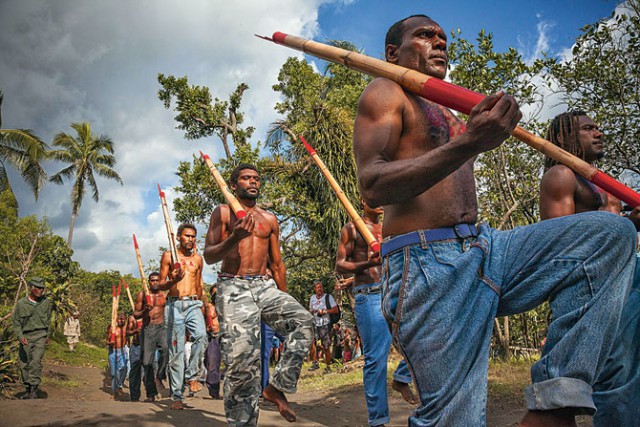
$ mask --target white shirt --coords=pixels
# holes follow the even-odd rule
[[[333,297],[329,294],[329,299],[330,307],[326,307],[325,300],[326,302],[326,293],[323,293],[319,300],[315,294],[310,297],[309,306],[313,313],[315,318],[315,322],[316,326],[324,326],[330,324],[330,317],[328,313],[326,313],[323,315],[318,315],[316,310],[327,310],[336,306],[337,305]]]

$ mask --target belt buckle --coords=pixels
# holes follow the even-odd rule
[[[453,226],[453,229],[454,233],[458,239],[463,239],[470,236],[470,228],[468,224],[457,224]],[[466,236],[463,236],[460,234],[464,231],[460,230],[459,232],[458,227],[461,226],[467,226],[467,230],[468,232]]]

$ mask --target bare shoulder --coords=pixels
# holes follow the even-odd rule
[[[359,110],[367,110],[367,107],[371,107],[388,106],[396,105],[399,103],[403,103],[406,98],[406,95],[403,89],[398,83],[386,78],[376,78],[367,86],[361,95],[359,103]]]
[[[559,164],[552,167],[544,173],[541,183],[541,188],[545,187],[549,188],[568,187],[575,188],[577,181],[575,174],[570,168],[564,165]]]

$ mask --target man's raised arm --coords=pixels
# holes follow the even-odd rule
[[[279,225],[274,215],[271,217],[272,227],[272,231],[269,237],[269,252],[270,268],[272,272],[274,280],[279,290],[283,292],[287,292],[286,281],[286,269],[282,260],[280,249],[279,236]]]
[[[403,130],[403,114],[409,106],[405,105],[407,96],[399,85],[389,80],[380,78],[372,82],[365,90],[361,96],[354,128],[354,152],[357,165],[359,182],[363,198],[372,207],[394,204],[416,197],[436,184],[480,153],[497,147],[509,136],[521,118],[521,114],[513,97],[500,93],[488,96],[472,109],[465,132],[447,143],[415,157],[395,160]],[[417,135],[415,143],[423,143]]]

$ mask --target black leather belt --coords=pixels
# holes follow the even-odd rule
[[[360,294],[373,294],[380,293],[381,291],[381,285],[378,285],[374,286],[367,286],[358,288],[354,288],[352,289],[352,293],[353,295]]]

